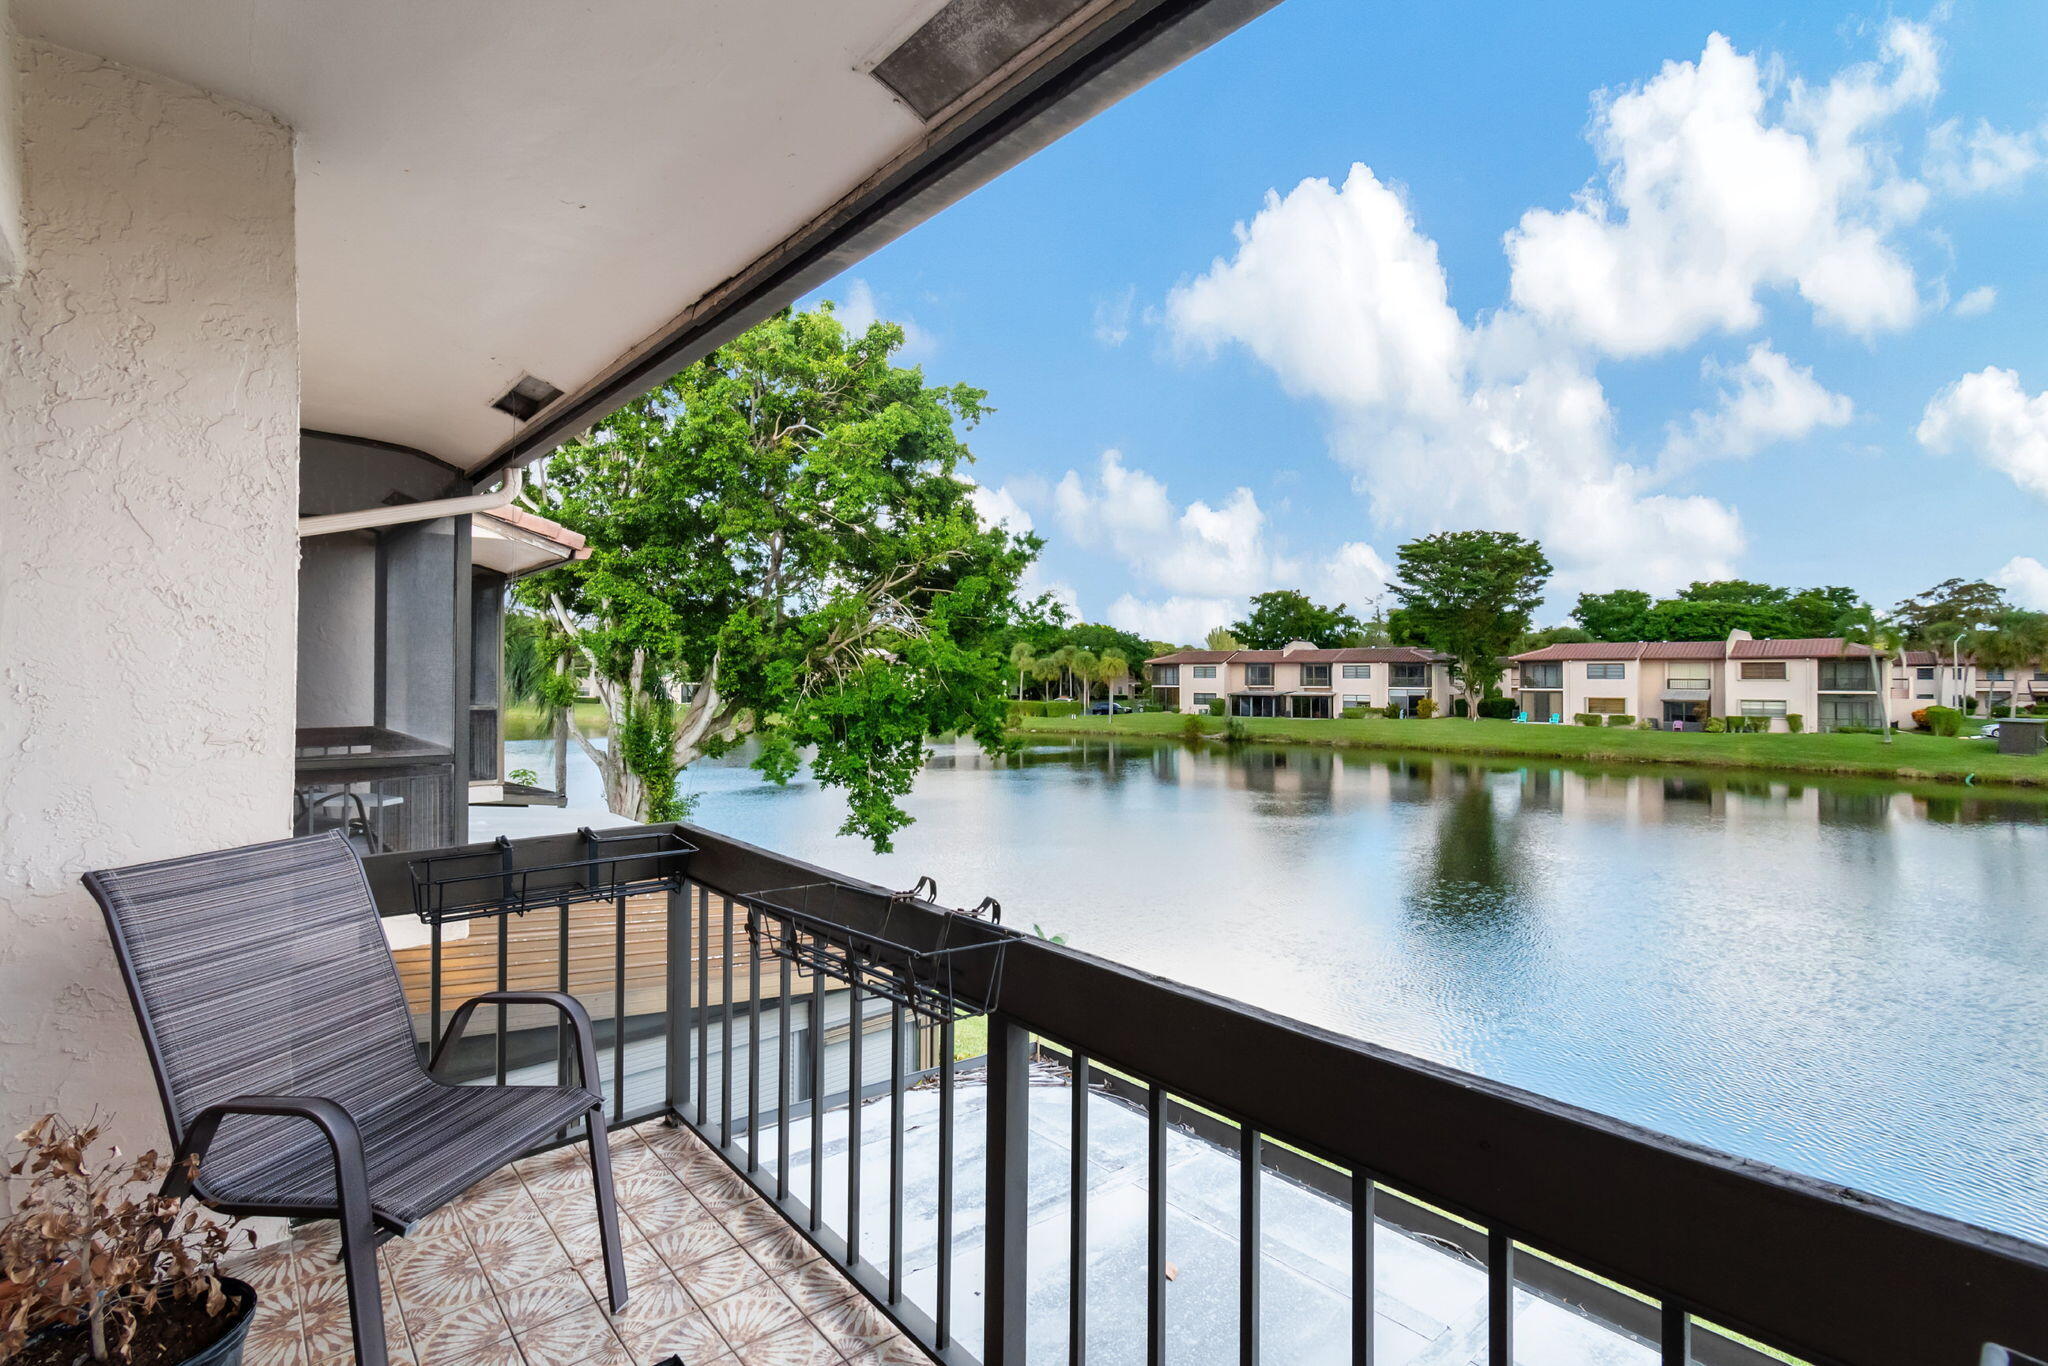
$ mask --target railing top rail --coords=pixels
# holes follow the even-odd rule
[[[1973,1366],[1987,1342],[2048,1358],[2048,1248],[1831,1183],[1702,1147],[1516,1088],[1345,1036],[1062,946],[1005,930],[692,825],[665,826],[697,846],[690,879],[729,897],[800,883],[830,883],[847,890],[807,908],[857,931],[879,931],[877,897],[895,901],[892,935],[917,946],[1007,941],[999,1008],[1028,1028],[1281,1139],[1643,1292],[1684,1301],[1697,1314],[1818,1362],[1862,1366]],[[411,910],[404,855],[366,859],[373,890],[387,915]],[[523,841],[538,862],[575,835]]]

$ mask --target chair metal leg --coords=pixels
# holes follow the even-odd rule
[[[614,1313],[621,1312],[629,1301],[615,1193],[602,1107],[595,1107],[586,1114],[587,1127],[610,1310]]]
[[[341,1219],[342,1255],[350,1307],[357,1366],[388,1366],[379,1269],[376,1256],[379,1239],[366,1204],[351,1209],[348,1190],[344,1184]]]

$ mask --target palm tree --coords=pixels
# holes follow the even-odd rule
[[[1240,641],[1225,627],[1219,626],[1210,630],[1205,639],[1205,648],[1214,651],[1233,651],[1243,648]]]
[[[1095,652],[1079,647],[1073,647],[1067,666],[1070,674],[1079,687],[1084,712],[1092,697],[1092,684],[1097,663]]]
[[[1879,727],[1886,746],[1894,742],[1890,714],[1890,692],[1889,669],[1892,657],[1903,647],[1899,631],[1866,604],[1846,614],[1837,625],[1837,633],[1848,643],[1865,645],[1875,653],[1879,704]]]
[[[1022,702],[1027,679],[1035,676],[1034,672],[1037,661],[1033,647],[1029,642],[1019,641],[1012,645],[1009,656],[1011,664],[1017,674],[1017,700]]]
[[[1061,700],[1070,700],[1071,694],[1069,675],[1076,653],[1075,647],[1068,645],[1061,645],[1045,657],[1055,666],[1060,685]]]
[[[1062,675],[1062,666],[1053,655],[1036,656],[1030,661],[1031,675],[1034,681],[1044,686],[1045,695],[1049,696],[1050,685]]]
[[[1993,670],[2008,673],[2006,704],[2018,710],[2018,674],[2023,668],[2032,667],[2048,650],[2048,618],[2041,614],[2017,610],[2009,610],[1999,614],[1996,620],[1973,634],[1969,644],[1978,662]],[[1996,686],[1987,691],[1985,711],[1999,704]]]
[[[1104,684],[1113,710],[1119,688],[1129,681],[1131,676],[1128,660],[1120,651],[1112,649],[1103,652],[1096,662],[1095,679]]]

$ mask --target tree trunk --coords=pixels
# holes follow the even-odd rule
[[[554,760],[554,791],[563,796],[567,796],[568,753],[570,742],[571,707],[564,707],[557,710],[553,720]]]

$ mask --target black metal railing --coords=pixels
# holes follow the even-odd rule
[[[2048,1249],[1706,1149],[1145,974],[939,906],[934,888],[897,894],[689,826],[645,828],[695,848],[682,884],[594,905],[555,907],[556,931],[467,923],[477,943],[434,950],[418,1003],[425,1042],[464,995],[456,976],[547,975],[584,996],[610,1043],[606,1084],[617,1123],[665,1115],[697,1132],[884,1311],[947,1366],[1020,1366],[1027,1358],[1163,1363],[1176,1332],[1169,1149],[1192,1140],[1237,1162],[1236,1358],[1257,1364],[1275,1224],[1268,1193],[1279,1179],[1349,1213],[1349,1361],[1368,1364],[1393,1349],[1373,1308],[1379,1229],[1425,1241],[1484,1279],[1484,1320],[1465,1359],[1511,1366],[1518,1295],[1565,1306],[1677,1366],[1759,1366],[1786,1358],[1833,1366],[1962,1366],[2048,1356]],[[1114,1290],[1090,1261],[1090,1137],[1110,1124],[1143,1135],[1144,1284],[1113,1357],[1091,1304]],[[1031,1318],[1031,1220],[1049,1179],[1064,1183],[1066,1256],[1040,1266],[1064,1288],[1064,1314]],[[1068,1078],[1066,1172],[1032,1167],[1031,1078],[1050,1069]],[[553,1023],[509,1019],[474,1064],[481,1072],[555,1068]],[[405,858],[366,861],[387,915],[414,914]],[[578,836],[511,841],[513,862],[541,868],[578,858]],[[933,1172],[906,1171],[910,1107],[921,1137],[934,1128]],[[986,1024],[986,1058],[954,1062],[962,1017]],[[932,1237],[915,1252],[905,1197],[913,1185]],[[500,845],[448,852],[503,858]]]

